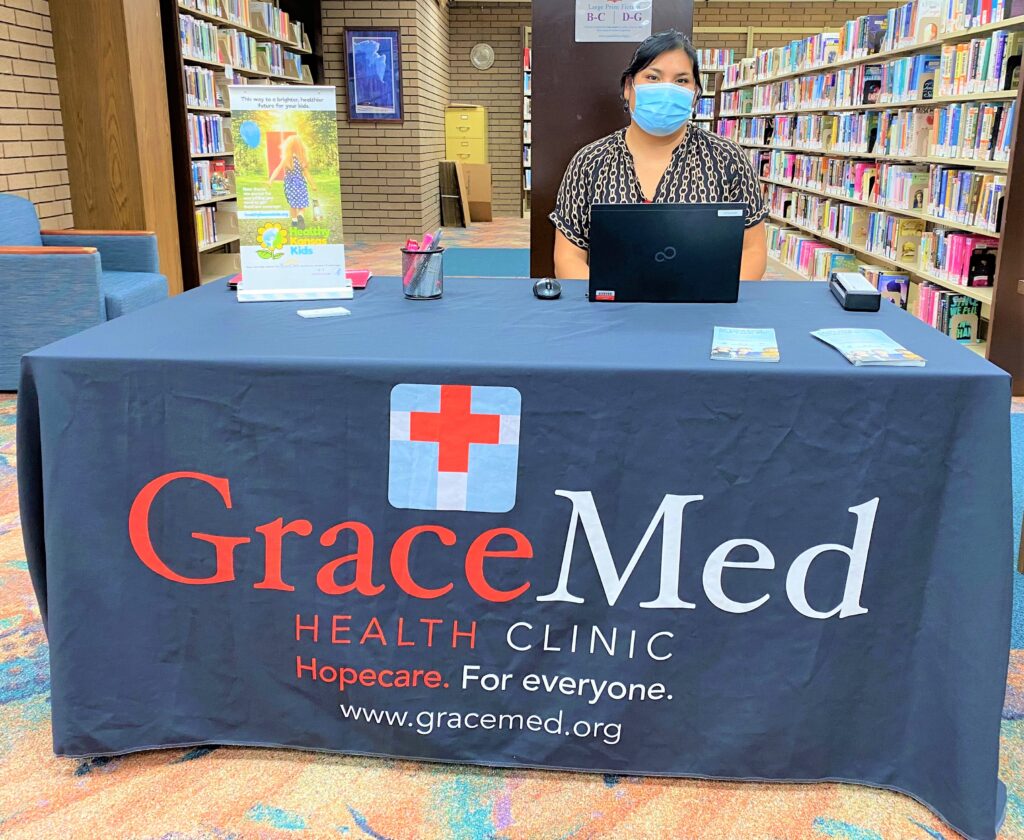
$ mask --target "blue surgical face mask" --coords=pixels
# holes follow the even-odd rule
[[[633,119],[644,132],[654,136],[669,136],[680,130],[693,113],[695,94],[693,90],[674,83],[651,83],[635,85],[635,106],[631,112]]]

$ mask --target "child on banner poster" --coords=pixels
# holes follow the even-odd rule
[[[334,87],[231,86],[230,87],[242,264],[240,301],[351,298],[352,292],[345,271]]]
[[[268,167],[272,172],[270,179],[271,183],[279,179],[283,181],[285,196],[291,211],[292,225],[304,228],[310,207],[317,203],[311,199],[311,193],[316,191],[310,176],[310,167],[308,151],[301,137],[293,132],[273,132],[267,135]],[[271,154],[276,148],[277,154]]]

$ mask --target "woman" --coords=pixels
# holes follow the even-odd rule
[[[305,227],[305,214],[311,203],[309,194],[311,182],[308,153],[304,143],[296,133],[286,138],[281,147],[281,161],[269,178],[270,184],[283,174],[285,197],[289,204],[292,226]]]
[[[578,150],[566,170],[551,219],[556,228],[554,257],[556,277],[589,279],[588,251],[591,206],[596,203],[701,203],[740,202],[745,204],[745,228],[740,279],[761,280],[767,264],[767,247],[764,220],[769,214],[755,172],[739,145],[701,129],[691,118],[701,91],[698,55],[687,37],[673,29],[651,36],[641,44],[621,79],[622,99],[632,118],[629,126]]]

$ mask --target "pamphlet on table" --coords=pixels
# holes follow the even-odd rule
[[[713,335],[711,360],[719,360],[756,362],[779,362],[780,356],[774,328],[766,328],[761,329],[725,327],[715,326]]]
[[[915,367],[924,366],[926,362],[924,358],[900,345],[881,330],[871,329],[839,328],[813,331],[811,335],[839,351],[850,362],[856,366],[886,366]]]

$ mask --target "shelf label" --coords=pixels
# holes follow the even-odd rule
[[[652,34],[652,0],[576,0],[575,42],[621,42],[640,43]]]

